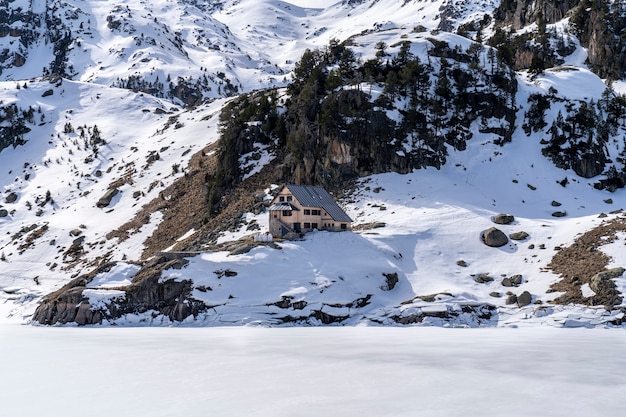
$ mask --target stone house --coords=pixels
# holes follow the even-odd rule
[[[287,184],[283,186],[272,202],[269,208],[269,226],[270,232],[273,236],[287,238],[298,237],[307,232],[314,230],[344,231],[351,230],[352,220],[339,206],[332,196],[322,187],[316,186]]]

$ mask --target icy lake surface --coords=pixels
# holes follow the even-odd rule
[[[8,417],[54,416],[268,416],[499,416],[619,416],[626,410],[626,334],[623,330],[534,328],[504,329],[386,328],[358,327],[344,328],[42,328],[20,325],[3,324],[0,328],[0,415]]]

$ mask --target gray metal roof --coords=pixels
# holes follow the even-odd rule
[[[323,187],[319,186],[299,185],[289,184],[285,185],[302,206],[307,207],[323,208],[336,222],[352,222],[352,220],[339,206],[334,199]]]

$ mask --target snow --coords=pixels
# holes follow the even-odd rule
[[[626,386],[624,349],[626,344],[622,331],[576,329],[560,330],[547,328],[527,329],[355,328],[292,328],[288,329],[240,328],[199,329],[179,328],[111,328],[93,329],[29,327],[10,325],[1,327],[0,357],[4,358],[0,383],[0,401],[4,415],[25,417],[66,415],[70,401],[71,408],[91,417],[151,415],[156,417],[213,415],[232,416],[252,415],[261,417],[375,415],[413,416],[417,414],[449,417],[475,415],[498,417],[504,415],[520,416],[540,410],[543,416],[619,415],[626,407],[626,399],[621,394]]]
[[[590,297],[596,294],[590,287],[591,286],[587,283],[586,283],[581,286],[581,290],[583,297]]]
[[[86,285],[87,287],[102,288],[118,287],[130,285],[133,277],[140,269],[139,265],[120,263],[111,268],[110,271],[96,275],[92,281]]]

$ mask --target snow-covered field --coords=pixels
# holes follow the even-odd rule
[[[270,417],[317,416],[480,416],[489,417],[541,415],[547,417],[620,416],[626,408],[626,356],[626,339],[622,330],[555,329],[551,328],[507,329],[375,328],[368,327],[267,329],[263,328],[104,328],[97,329],[57,328],[5,325],[0,328],[0,415],[10,417],[62,416],[117,417],[240,416]]]

